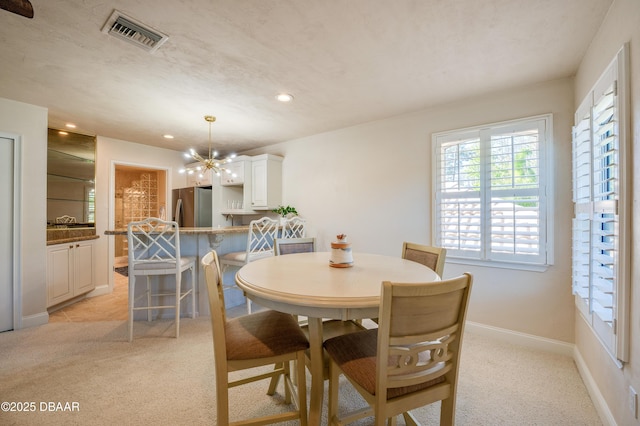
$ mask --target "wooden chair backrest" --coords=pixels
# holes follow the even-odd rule
[[[275,255],[282,255],[298,253],[316,252],[315,243],[315,238],[277,238],[275,244]]]
[[[379,312],[378,347],[378,359],[390,361],[377,363],[377,385],[376,394],[382,398],[386,398],[386,389],[417,385],[444,376],[455,391],[462,338],[472,281],[471,275],[465,274],[459,277],[448,280],[420,284],[383,282],[381,304]],[[385,400],[381,399],[380,403],[384,404]]]
[[[446,249],[444,248],[422,245],[408,242],[404,242],[402,250],[402,258],[420,263],[435,271],[440,276],[442,276],[444,269],[446,254]]]

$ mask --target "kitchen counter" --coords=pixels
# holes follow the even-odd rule
[[[195,256],[198,266],[202,257],[211,250],[216,250],[220,256],[226,253],[246,250],[247,236],[249,230],[248,226],[205,227],[179,227],[181,256]],[[206,283],[200,267],[195,270],[197,286],[196,295],[198,314],[207,316],[209,312],[208,300],[206,297],[199,297],[200,293],[206,295]],[[225,304],[229,307],[244,305],[245,301],[243,293],[237,287],[233,289],[225,288]],[[103,234],[117,238],[127,238],[127,228],[117,228],[110,230],[105,230]],[[224,274],[224,282],[235,287],[235,273],[238,268],[230,268]]]
[[[180,227],[179,230],[181,235],[207,235],[230,234],[247,233],[249,229],[249,226],[228,226],[226,227]],[[105,235],[127,235],[127,228],[120,228],[118,229],[104,231]]]
[[[95,232],[95,228],[54,228],[50,229],[47,229],[47,235],[46,242],[47,246],[75,242],[97,239],[100,237]]]

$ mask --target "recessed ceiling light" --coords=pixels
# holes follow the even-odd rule
[[[174,139],[174,136],[169,134],[166,134],[162,136],[166,139]]]
[[[59,131],[59,134],[62,135],[68,135],[68,132],[64,131]]]
[[[276,99],[281,102],[290,102],[294,99],[293,95],[286,93],[281,93],[276,96]]]
[[[75,129],[76,127],[76,125],[72,123],[67,123],[65,126],[68,128]]]

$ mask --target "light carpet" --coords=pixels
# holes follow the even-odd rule
[[[126,339],[126,322],[54,323],[22,330],[0,333],[0,402],[30,403],[35,412],[0,412],[0,425],[88,425],[171,424],[216,425],[213,353],[209,318],[181,319],[180,339],[173,338],[174,327],[171,321],[135,322],[135,341],[128,343]],[[513,345],[467,332],[463,346],[456,415],[457,425],[602,425],[571,358]],[[231,389],[231,419],[286,410],[280,388],[274,398],[266,395],[267,382],[263,381]],[[363,402],[347,382],[341,381],[341,408],[350,409],[362,406]],[[439,407],[439,403],[414,412],[425,424],[439,424]],[[56,408],[79,408],[75,411],[48,411],[52,401]],[[373,423],[370,418],[354,424],[367,425]],[[327,424],[325,407],[322,424]]]

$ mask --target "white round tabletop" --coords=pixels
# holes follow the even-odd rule
[[[362,253],[353,253],[353,266],[348,268],[337,268],[329,266],[330,252],[314,252],[275,256],[254,261],[244,266],[237,272],[236,279],[238,286],[257,302],[269,301],[310,308],[339,309],[377,309],[380,301],[381,285],[383,281],[402,282],[426,282],[440,280],[439,276],[431,269],[419,263],[396,257]],[[304,310],[286,309],[285,311],[305,315]],[[268,303],[273,308],[279,308]]]

